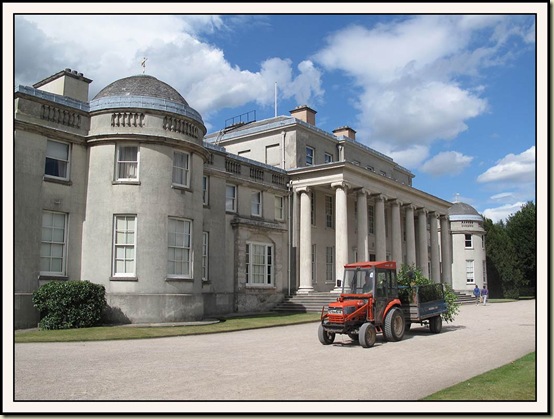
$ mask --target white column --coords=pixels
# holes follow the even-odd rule
[[[442,282],[451,286],[452,286],[452,266],[451,241],[450,222],[447,215],[440,215],[441,229],[441,242],[442,264]]]
[[[300,195],[300,236],[299,238],[300,244],[299,248],[300,258],[300,285],[297,292],[301,294],[304,293],[308,293],[314,290],[312,284],[312,244],[311,207],[311,200],[309,188],[301,188],[297,189]]]
[[[436,212],[431,212],[429,217],[430,227],[430,236],[431,258],[431,280],[436,283],[439,283],[441,279],[440,270],[439,242],[438,227],[438,221]]]
[[[385,218],[385,197],[381,194],[375,197],[375,226],[376,244],[376,260],[381,261],[386,260],[386,241]]]
[[[357,213],[358,249],[358,261],[369,261],[368,240],[368,219],[367,196],[367,192],[363,189],[358,192],[357,197]]]
[[[330,185],[335,189],[335,261],[336,279],[343,280],[344,272],[344,265],[349,263],[348,256],[348,231],[347,208],[347,191],[348,185],[344,182],[337,182]]]
[[[423,275],[428,278],[429,276],[428,260],[429,258],[428,252],[427,227],[427,211],[424,209],[420,209],[418,212],[418,250],[417,254],[419,257],[417,261],[417,264],[421,271]]]
[[[415,232],[414,213],[414,209],[413,205],[407,205],[405,213],[406,219],[405,225],[406,233],[407,264],[407,265],[411,266],[415,266],[416,262]]]
[[[392,238],[392,258],[397,264],[397,271],[401,266],[403,261],[402,258],[402,243],[401,226],[400,207],[401,203],[397,200],[393,200],[391,204],[391,212],[392,218],[391,222]]]

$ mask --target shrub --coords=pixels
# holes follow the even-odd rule
[[[42,286],[34,292],[32,297],[33,305],[41,312],[41,319],[39,323],[39,328],[44,330],[78,328],[91,327],[98,324],[101,318],[102,313],[107,305],[104,286],[86,281],[52,281]]]
[[[404,286],[414,286],[434,284],[434,282],[422,274],[421,270],[414,266],[402,265],[398,275],[398,284]],[[447,312],[443,313],[442,316],[443,320],[447,322],[452,322],[459,311],[460,304],[457,301],[457,297],[452,288],[447,284],[443,284],[444,288],[444,297],[447,307]]]

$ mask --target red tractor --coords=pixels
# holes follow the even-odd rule
[[[431,332],[438,333],[442,328],[441,314],[447,311],[442,284],[434,284],[415,287],[398,287],[395,261],[379,261],[377,262],[360,262],[345,265],[344,277],[342,281],[342,292],[336,302],[330,303],[325,314],[323,307],[318,333],[319,341],[325,345],[333,343],[336,334],[346,334],[352,339],[358,341],[365,348],[371,347],[376,343],[376,334],[381,333],[387,341],[400,341],[412,323],[429,324]]]

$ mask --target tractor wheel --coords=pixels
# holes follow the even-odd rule
[[[360,327],[359,334],[359,341],[361,346],[365,348],[371,347],[375,344],[376,340],[376,331],[374,326],[370,323],[365,323]]]
[[[406,322],[405,325],[405,332],[409,331],[411,327],[412,322],[411,324],[411,322]]]
[[[403,337],[405,330],[405,322],[402,311],[398,308],[394,306],[387,314],[385,318],[384,329],[384,333],[387,341],[400,341]]]
[[[352,340],[357,342],[359,339],[359,334],[353,333],[348,333],[348,335],[350,338]]]
[[[323,345],[327,345],[332,344],[335,338],[335,333],[325,331],[322,325],[320,323],[318,331],[318,336],[319,340]]]
[[[429,320],[429,325],[431,333],[440,333],[442,329],[442,318],[439,314],[439,316],[433,317]]]

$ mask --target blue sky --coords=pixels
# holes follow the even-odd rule
[[[147,56],[145,72],[175,87],[202,116],[209,132],[223,128],[226,119],[254,110],[258,121],[275,115],[275,83],[277,83],[277,114],[286,115],[296,106],[306,104],[317,111],[316,122],[318,127],[330,132],[339,126],[348,125],[357,131],[357,140],[389,156],[415,174],[414,187],[449,201],[459,200],[474,206],[479,212],[496,221],[516,212],[526,201],[535,201],[536,157],[538,146],[535,129],[535,56],[537,44],[535,16],[530,14],[506,14],[506,6],[493,14],[398,14],[364,13],[340,14],[328,12],[324,3],[313,9],[324,14],[290,14],[293,7],[261,14],[230,14],[98,15],[36,14],[16,15],[14,22],[14,84],[30,85],[65,68],[75,69],[94,81],[89,88],[91,97],[114,80],[143,72],[140,61]]]

